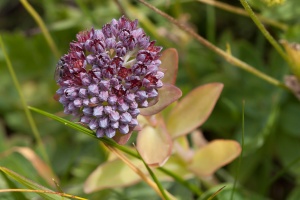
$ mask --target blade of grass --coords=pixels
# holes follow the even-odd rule
[[[17,187],[16,183],[9,178],[8,175],[7,175],[2,171],[0,169],[0,173],[1,173],[4,180],[8,188],[17,188]],[[15,199],[30,200],[22,193],[16,193],[12,192],[11,195],[12,198]]]
[[[49,32],[45,24],[42,19],[39,15],[34,9],[28,2],[27,0],[20,0],[20,1],[24,7],[33,18],[36,22],[40,28],[49,46],[55,56],[56,56],[57,60],[60,56],[60,54],[54,42],[54,41],[49,33]]]
[[[116,149],[111,146],[107,145],[107,148],[111,150],[110,151],[114,152],[121,160],[125,163],[136,173],[143,179],[145,183],[147,183],[150,187],[154,189],[157,194],[163,199],[169,200],[170,199],[175,200],[175,196],[174,198],[170,193],[167,193],[168,197],[166,199],[164,196],[161,192],[158,186],[141,171],[141,170],[131,163],[129,159],[127,158]]]
[[[232,6],[228,4],[221,2],[213,0],[198,0],[196,1],[200,2],[214,6],[223,10],[225,10],[232,13],[244,16],[249,17],[248,13],[245,10],[238,7]],[[256,15],[260,21],[261,20],[263,23],[271,25],[285,31],[288,29],[288,25],[284,24],[274,20],[266,18],[264,16],[257,14]]]
[[[148,3],[143,0],[137,0],[141,3],[145,5],[154,11],[168,20],[173,24],[177,26],[181,29],[183,30],[200,43],[208,48],[225,59],[225,60],[233,65],[242,69],[262,79],[271,84],[284,89],[288,91],[290,91],[290,89],[285,86],[285,84],[274,78],[258,70],[252,66],[242,61],[223,50],[214,45],[199,35],[190,28],[181,23],[172,17],[165,13]]]
[[[233,186],[231,193],[231,195],[230,199],[233,200],[235,190],[238,178],[239,178],[239,175],[242,162],[243,155],[244,143],[245,127],[245,121],[244,117],[245,111],[245,100],[243,100],[242,105],[242,132],[241,149],[241,153],[239,157],[238,163],[236,171],[236,173]]]
[[[212,195],[206,200],[211,200],[221,192],[226,186],[224,186],[222,187]]]
[[[240,1],[242,5],[245,9],[251,18],[258,28],[270,43],[277,51],[281,56],[287,63],[291,63],[290,62],[286,54],[278,43],[266,29],[264,26],[253,11],[251,7],[249,5],[246,0],[240,0]]]
[[[300,162],[300,157],[297,158],[291,162],[285,167],[282,169],[276,174],[275,175],[269,182],[270,183],[266,184],[266,188],[270,187],[278,178],[284,174],[293,166],[299,162]]]
[[[0,193],[10,192],[14,193],[15,192],[22,192],[33,193],[50,194],[56,194],[62,197],[66,197],[74,199],[83,200],[88,200],[88,199],[72,195],[64,193],[57,192],[44,190],[40,190],[24,189],[0,189]]]
[[[43,158],[47,163],[50,168],[50,162],[45,148],[43,144],[39,133],[35,123],[31,114],[28,108],[27,109],[27,104],[24,96],[19,82],[17,78],[16,74],[12,65],[9,57],[6,51],[5,46],[2,40],[2,38],[0,35],[0,46],[2,50],[3,54],[5,58],[8,69],[13,81],[15,87],[19,95],[21,103],[30,126],[36,140],[38,144],[38,146],[41,151]]]
[[[63,123],[63,124],[81,132],[86,134],[91,137],[99,140],[105,143],[106,144],[111,146],[123,152],[136,158],[141,159],[141,158],[137,153],[126,147],[118,144],[112,140],[104,137],[102,138],[97,138],[96,134],[93,131],[82,126],[59,117],[55,115],[41,110],[33,107],[28,106],[29,109],[33,111],[46,116],[59,122]],[[157,168],[157,169],[168,175],[191,191],[198,195],[199,196],[203,193],[200,189],[191,184],[175,174],[168,170],[162,167]]]
[[[186,181],[176,174],[175,174],[171,171],[165,168],[161,167],[157,168],[157,169],[173,178],[175,180],[179,183],[181,184],[194,193],[200,197],[203,193],[203,191],[201,191],[201,189],[190,183]]]
[[[33,107],[28,106],[29,109],[33,111],[46,116],[59,122],[60,122],[65,125],[81,132],[95,139],[97,139],[122,151],[134,157],[139,158],[140,158],[135,152],[125,147],[118,144],[114,141],[105,137],[101,138],[98,138],[95,133],[91,130],[86,128],[83,126],[67,120],[63,118],[59,117],[55,115],[41,110]]]
[[[43,186],[38,184],[33,181],[26,178],[11,170],[7,168],[3,167],[0,166],[0,171],[4,173],[4,174],[30,189],[34,190],[49,191],[47,192],[39,193],[39,195],[45,199],[53,200],[57,200],[62,198],[59,196],[58,196],[57,192],[51,190]]]
[[[156,184],[158,188],[160,191],[160,192],[164,198],[164,199],[169,200],[169,198],[166,194],[164,189],[159,181],[153,172],[150,168],[146,163],[140,154],[136,148],[136,150],[137,152],[139,156],[140,156],[143,163],[149,173],[153,180]]]

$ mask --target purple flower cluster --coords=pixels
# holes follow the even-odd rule
[[[164,85],[161,80],[165,74],[158,69],[161,62],[159,59],[161,47],[155,46],[155,41],[150,41],[142,29],[137,27],[138,21],[131,21],[122,16],[119,20],[113,19],[110,24],[105,24],[100,30],[94,29],[77,34],[77,41],[70,42],[70,49],[67,55],[62,56],[57,65],[55,74],[57,83],[60,87],[56,92],[59,97],[59,102],[63,104],[65,113],[78,117],[80,122],[86,125],[91,129],[95,131],[98,137],[106,136],[110,138],[114,137],[117,132],[124,134],[130,133],[138,124],[137,117],[140,112],[139,108],[144,108],[152,105],[158,98],[158,94],[157,89]]]

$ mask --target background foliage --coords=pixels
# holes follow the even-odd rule
[[[121,1],[121,10],[116,1],[104,0],[97,1],[87,0],[44,0],[40,1],[32,0],[31,4],[38,12],[46,24],[59,49],[61,55],[67,52],[69,42],[75,39],[76,33],[91,27],[100,28],[113,18],[119,18],[124,11],[131,19],[139,19],[140,24],[150,36],[165,48],[174,47],[179,51],[179,70],[177,86],[182,89],[184,95],[194,88],[205,83],[216,82],[224,82],[224,88],[220,98],[210,118],[201,128],[207,140],[219,138],[241,140],[242,126],[242,101],[245,100],[245,143],[237,190],[234,199],[300,199],[300,154],[300,125],[299,120],[300,106],[299,101],[291,94],[229,64],[223,59],[198,43],[183,31],[179,29],[151,10],[135,1]],[[197,1],[175,0],[153,0],[149,2],[189,26],[218,47],[225,49],[229,43],[233,55],[280,81],[289,73],[288,65],[271,46],[250,18],[225,11]],[[58,59],[51,51],[37,25],[18,0],[1,0],[0,5],[0,33],[19,80],[28,105],[61,115],[62,106],[52,98],[57,88],[54,78],[54,71]],[[157,199],[156,195],[146,184],[142,183],[126,188],[109,189],[87,195],[82,189],[87,176],[101,163],[105,162],[108,156],[98,142],[45,117],[34,114],[34,118],[48,153],[53,170],[60,180],[60,184],[64,192],[92,199]],[[39,154],[39,150],[21,106],[19,97],[7,69],[3,53],[0,50],[0,151],[5,152],[15,146],[29,147]],[[286,28],[280,28],[265,24],[267,28],[276,40],[285,39],[291,42],[300,42],[300,2],[296,0],[287,0],[284,4],[269,7],[263,1],[250,1],[251,5],[257,13],[284,24]],[[0,164],[42,185],[49,186],[26,159],[17,153],[6,155],[2,154]],[[232,183],[237,169],[236,161],[215,173],[220,182]],[[166,182],[163,186],[177,197],[183,199],[193,199],[193,195],[179,184]],[[231,191],[230,185],[218,195],[218,199],[229,199]],[[0,193],[0,199],[14,199],[14,195],[10,193]],[[0,179],[0,188],[10,188],[3,175]],[[241,8],[240,2],[221,1]],[[28,199],[37,195],[25,194]],[[22,187],[17,182],[16,187]],[[215,189],[211,187],[207,191]]]

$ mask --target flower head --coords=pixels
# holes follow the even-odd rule
[[[79,117],[79,121],[95,131],[98,137],[106,136],[112,138],[118,133],[129,134],[138,124],[137,117],[140,112],[139,108],[145,108],[153,104],[158,99],[158,93],[157,89],[163,87],[162,79],[164,75],[159,68],[161,61],[159,60],[161,47],[155,46],[155,41],[150,41],[142,29],[137,27],[138,21],[130,21],[123,16],[117,20],[113,19],[110,24],[105,24],[100,30],[94,29],[78,33],[77,40],[70,43],[70,48],[68,53],[61,57],[57,65],[56,72],[56,79],[57,83],[60,87],[57,91],[59,98],[59,102],[63,104],[65,113]]]

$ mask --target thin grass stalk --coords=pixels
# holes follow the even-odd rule
[[[32,6],[26,1],[28,0],[20,0],[20,1],[24,7],[33,18],[36,22],[40,28],[50,48],[57,59],[60,57],[60,53],[59,53],[58,49],[55,44],[54,41],[49,33],[49,32],[45,24],[42,19]]]
[[[157,169],[173,178],[175,180],[179,183],[181,184],[187,188],[191,191],[199,196],[201,196],[203,193],[203,191],[199,188],[183,179],[179,176],[176,174],[175,174],[169,170],[162,167],[161,167],[157,168]]]
[[[41,137],[35,123],[31,114],[27,106],[27,104],[21,88],[20,84],[18,80],[15,72],[8,55],[6,51],[5,46],[2,40],[2,38],[0,35],[0,46],[2,50],[3,54],[5,58],[8,69],[13,81],[15,87],[19,95],[21,103],[28,121],[35,138],[37,142],[39,148],[40,148],[43,158],[49,166],[50,167],[51,166],[50,163],[49,158],[46,152],[46,150],[42,142]]]
[[[231,196],[230,199],[233,200],[234,198],[234,194],[237,183],[237,181],[239,177],[242,161],[243,155],[244,143],[245,127],[245,100],[243,100],[242,105],[242,132],[241,149],[241,153],[239,157],[238,163],[236,171],[236,175],[234,181],[233,187],[231,192]]]
[[[270,43],[281,56],[287,63],[291,63],[290,62],[288,58],[288,57],[279,44],[266,29],[264,25],[261,22],[253,11],[251,7],[249,5],[246,0],[240,0],[241,3],[251,18],[258,28]]]
[[[98,138],[93,131],[82,126],[78,124],[76,124],[65,119],[59,117],[55,115],[41,110],[33,107],[28,106],[29,109],[33,111],[48,117],[62,123],[63,124],[79,131],[95,139],[97,139],[103,142],[104,144],[109,145],[121,151],[138,159],[142,158],[135,152],[125,146],[120,145],[110,139],[104,137],[102,138]],[[198,188],[186,181],[172,172],[162,167],[157,168],[157,169],[164,173],[168,175],[191,191],[200,196],[203,192]]]
[[[284,89],[288,91],[290,91],[290,89],[285,86],[285,84],[270,76],[258,70],[252,66],[242,61],[228,53],[219,48],[208,41],[199,35],[190,28],[183,24],[178,21],[172,17],[165,13],[148,3],[143,0],[137,0],[141,3],[145,5],[154,11],[168,20],[173,24],[177,26],[184,31],[194,38],[203,45],[222,57],[228,62],[235,66],[244,70],[254,75],[271,84]]]
[[[211,5],[226,11],[236,14],[244,16],[249,17],[248,13],[245,10],[238,7],[232,6],[228,4],[221,2],[213,0],[198,0],[196,1]],[[272,26],[280,29],[284,31],[285,31],[288,29],[288,25],[287,25],[271,19],[269,19],[261,15],[257,14],[256,15],[259,20],[266,24],[268,24]]]
[[[168,194],[168,198],[166,199],[165,198],[163,194],[161,192],[158,186],[141,171],[141,170],[131,163],[129,159],[127,158],[116,149],[113,147],[109,145],[106,145],[106,146],[109,150],[113,152],[125,163],[137,174],[142,178],[144,182],[145,182],[151,187],[155,190],[155,191],[161,198],[166,200],[170,199],[175,199],[170,193],[166,193]]]
[[[217,191],[206,200],[211,200],[219,194],[226,186],[224,186],[219,189],[217,190],[219,191]]]
[[[40,190],[26,189],[0,189],[0,193],[11,192],[20,192],[24,193],[22,192],[31,193],[41,193],[56,194],[62,197],[68,197],[73,199],[84,200],[88,200],[88,199],[76,196],[69,194],[57,192],[44,190]]]
[[[154,182],[155,182],[161,193],[164,198],[164,199],[169,200],[169,198],[165,192],[165,191],[161,184],[153,172],[150,168],[146,163],[142,157],[137,150],[138,155],[140,156],[142,161],[148,172],[152,178]]]

